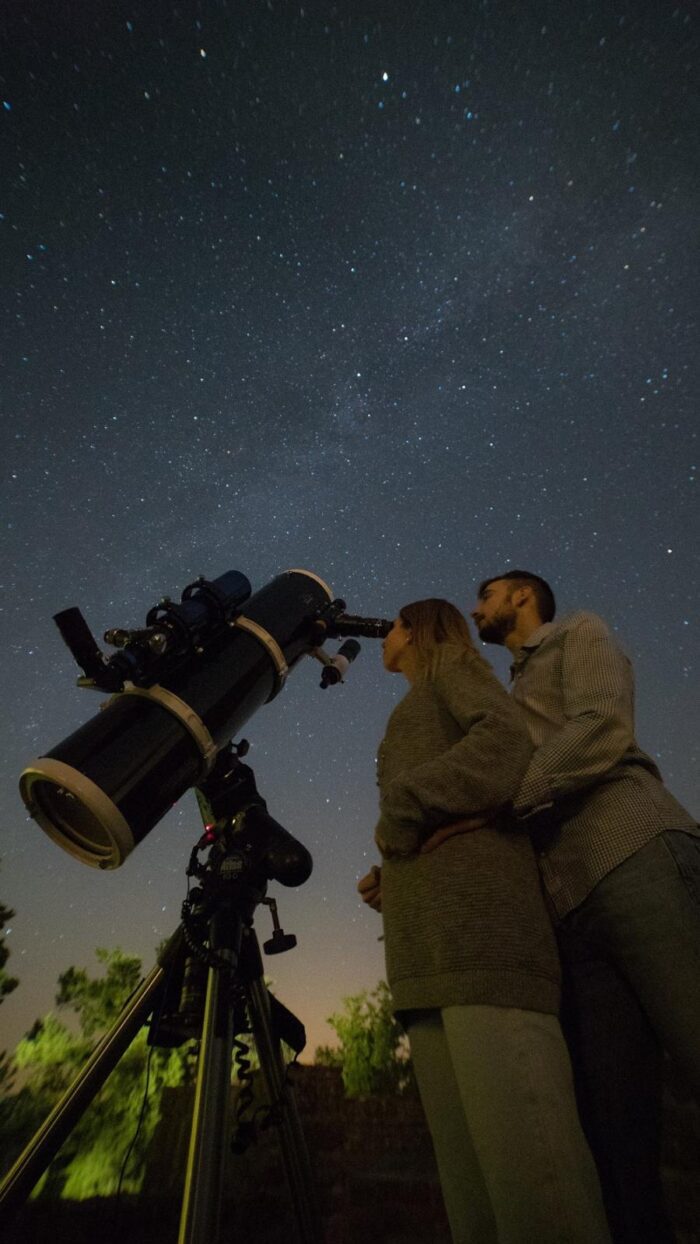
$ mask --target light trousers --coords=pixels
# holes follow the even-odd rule
[[[610,1239],[596,1171],[578,1119],[570,1061],[557,1017],[513,1008],[476,1005],[412,1012],[406,1019],[415,1072],[436,1155],[444,1199],[454,1244],[606,1244]]]

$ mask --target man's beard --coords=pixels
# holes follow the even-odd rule
[[[507,638],[516,626],[516,611],[512,606],[503,608],[493,616],[489,622],[479,628],[479,638],[484,642],[500,645],[504,645]]]

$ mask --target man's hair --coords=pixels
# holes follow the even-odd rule
[[[554,618],[556,610],[556,604],[553,592],[548,583],[541,577],[531,572],[522,570],[512,570],[485,580],[479,585],[478,594],[479,599],[485,590],[491,583],[502,580],[512,581],[514,587],[530,587],[533,591],[539,616],[543,622],[549,622]]]

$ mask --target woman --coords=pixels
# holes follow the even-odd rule
[[[536,863],[527,835],[510,824],[504,812],[517,790],[533,751],[518,709],[472,644],[466,620],[451,603],[433,598],[403,607],[383,645],[384,668],[405,675],[411,688],[392,713],[377,757],[381,813],[375,836],[384,865],[359,884],[364,900],[377,907],[381,887],[388,978],[397,1012],[408,1032],[417,1081],[433,1141],[454,1244],[604,1244],[609,1238],[595,1170],[577,1119],[569,1061],[558,1021],[559,971],[554,939],[541,894]],[[440,827],[469,817],[482,827],[451,836],[436,850],[421,854],[421,845]]]

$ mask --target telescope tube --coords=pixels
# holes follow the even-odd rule
[[[293,569],[278,576],[246,601],[241,613],[227,623],[202,650],[164,676],[157,685],[143,688],[129,684],[79,729],[25,769],[20,778],[20,792],[28,810],[53,841],[85,864],[105,869],[117,868],[190,786],[195,786],[207,775],[221,747],[227,744],[256,710],[279,694],[289,670],[315,646],[313,622],[332,599],[331,589],[311,571]]]

